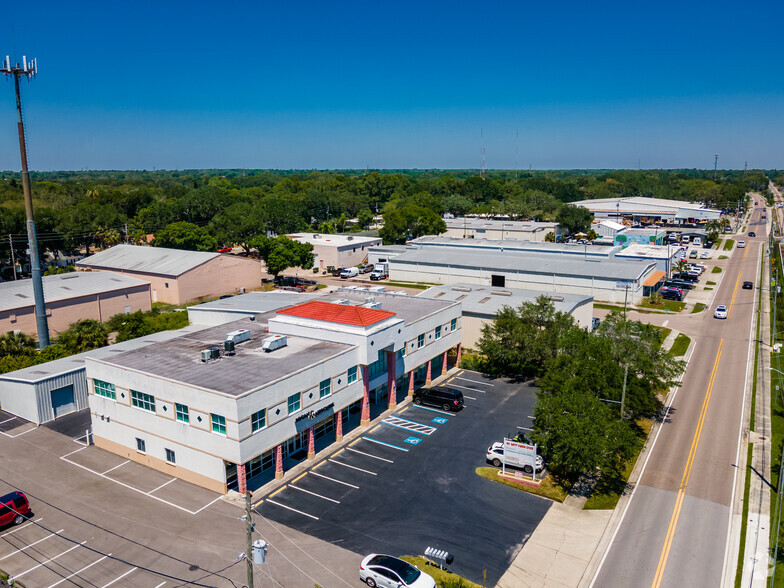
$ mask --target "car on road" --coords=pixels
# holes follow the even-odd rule
[[[752,281],[744,281],[742,287],[744,289],[753,289],[754,287],[754,285]]]
[[[227,246],[222,246],[217,249],[217,252],[222,253],[227,253],[232,251],[232,248]]]
[[[421,388],[415,391],[413,397],[413,402],[418,405],[427,404],[439,407],[445,411],[456,411],[462,408],[464,403],[464,398],[461,391],[449,388]]]
[[[726,306],[724,305],[719,305],[714,312],[714,318],[721,319],[726,319],[728,316],[728,310]]]
[[[754,231],[750,231],[752,232],[749,232],[748,236],[751,237],[756,237],[756,233]]]
[[[12,523],[18,525],[25,521],[31,512],[28,500],[22,492],[14,491],[0,497],[0,527],[4,527]]]
[[[436,584],[433,578],[407,562],[392,556],[380,554],[370,554],[364,558],[360,564],[360,579],[370,587],[391,588],[407,587],[416,588],[435,588]]]
[[[740,248],[745,248],[746,246],[746,242],[742,240],[740,241],[738,241],[737,247]]]
[[[707,250],[700,255],[700,259],[710,259],[710,254]]]
[[[533,474],[533,469],[530,464],[521,465],[517,459],[505,459],[504,454],[504,443],[500,442],[494,442],[492,446],[487,449],[486,462],[490,463],[496,467],[500,467],[506,460],[506,466],[518,467],[528,474]],[[541,472],[544,468],[543,458],[537,454],[536,459],[536,473]]]

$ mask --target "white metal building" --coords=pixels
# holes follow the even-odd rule
[[[381,238],[347,234],[292,233],[285,236],[293,240],[313,245],[314,261],[319,270],[324,270],[328,267],[342,268],[355,266],[366,262],[369,247],[383,244]]]
[[[412,392],[417,380],[427,381],[446,371],[447,351],[461,348],[460,303],[390,294],[368,295],[343,291],[253,317],[199,330],[162,343],[106,357],[86,359],[95,445],[220,493],[234,488],[242,493],[272,471],[281,478],[285,465],[315,457],[318,439],[340,439],[355,410],[360,413],[360,426],[370,424],[372,402],[382,400],[394,407],[401,393]],[[247,328],[250,338],[227,353],[219,353],[228,332]],[[262,350],[262,342],[272,336],[285,336],[285,345],[268,353]],[[203,351],[216,348],[215,359],[204,360]]]
[[[557,236],[563,232],[559,228],[558,223],[550,222],[491,220],[487,219],[462,217],[444,220],[448,229],[440,235],[446,237],[485,239],[513,239],[531,241],[544,241],[547,234],[552,233]]]
[[[547,292],[509,288],[497,288],[472,284],[454,284],[431,287],[419,296],[443,300],[449,300],[460,302],[462,306],[462,348],[475,349],[482,334],[482,328],[495,320],[497,313],[505,306],[516,308],[526,302],[535,302],[539,296],[546,295],[553,303],[557,312],[565,312],[573,316],[579,326],[587,329],[591,326],[593,315],[593,297],[575,294],[554,294]]]
[[[586,208],[593,213],[596,219],[611,219],[619,223],[623,218],[629,218],[636,222],[646,222],[663,221],[671,223],[678,223],[704,221],[721,218],[721,210],[704,207],[702,204],[676,200],[671,200],[643,197],[620,197],[618,198],[595,199],[573,202],[572,204]]]

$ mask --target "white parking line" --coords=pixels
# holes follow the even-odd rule
[[[315,520],[319,520],[319,518],[315,516],[293,508],[287,506],[268,498],[266,501],[267,502],[283,508],[297,513],[311,518]]]
[[[156,588],[160,588],[166,584],[165,580],[164,582],[163,582],[155,587]]]
[[[340,505],[340,501],[327,497],[305,489],[294,485],[295,484],[289,484],[289,487],[312,495],[332,502]]]
[[[340,484],[351,487],[355,489],[359,489],[359,486],[354,485],[340,480],[335,479],[330,477],[316,472],[311,470],[310,473],[311,474]]]
[[[358,450],[354,449],[350,447],[347,447],[347,450],[360,454],[379,460],[384,461],[388,463],[394,463],[394,461],[389,459],[377,456]]]
[[[376,473],[344,463],[344,462],[337,461],[333,459],[328,459],[329,462],[344,466],[350,468],[367,473],[371,475],[377,475]]]
[[[0,534],[0,538],[3,538],[16,532],[25,528],[26,528],[34,523],[39,522],[43,518],[39,518],[34,521],[30,522],[29,522],[18,527],[1,535]]]
[[[418,409],[430,411],[450,416],[454,416],[454,413],[450,412],[443,411],[438,409],[427,407],[422,406],[414,404],[413,407]]]
[[[105,471],[104,471],[102,475],[104,475],[116,469],[117,469],[130,462],[130,460],[126,460],[125,462],[120,463],[120,464],[109,469]]]
[[[492,387],[496,386],[493,384],[485,382],[473,380],[473,379],[456,376],[455,379],[458,379],[471,382],[475,384],[491,386]]]
[[[47,539],[52,537],[62,532],[65,529],[61,529],[61,530],[51,533],[39,540],[32,543],[26,545],[22,548],[16,550],[0,558],[0,561],[4,560],[16,554],[20,553],[33,546],[46,540]]]
[[[10,438],[15,438],[32,431],[36,429],[33,427],[15,435],[11,435],[5,432],[1,431],[3,435],[4,435]]]
[[[14,420],[18,418],[19,417],[14,416],[10,418],[3,421],[0,421],[0,425]]]
[[[61,459],[64,459],[69,456],[76,453],[88,448],[85,446],[73,451],[63,456],[61,456]]]
[[[109,554],[103,557],[75,572],[66,577],[64,577],[60,580],[54,584],[53,584],[48,588],[53,588],[58,585],[76,575],[82,572],[96,564],[102,561],[112,555]]]
[[[128,575],[137,569],[139,569],[137,567],[133,567],[133,568],[103,586],[103,588],[107,588],[124,577]]]
[[[471,397],[466,395],[464,395],[464,399],[465,398],[473,400],[477,400],[476,399],[475,397]]]
[[[177,480],[177,478],[172,478],[172,479],[162,484],[156,488],[146,493],[149,495],[158,490]]]
[[[207,508],[222,498],[222,496],[218,496],[213,500],[206,505],[202,507],[196,511],[191,514],[195,514],[194,515],[199,513]]]
[[[54,560],[79,547],[84,545],[87,541],[84,541],[55,556],[38,564],[35,566],[25,571],[18,574],[13,575],[14,578],[17,579]]]
[[[455,383],[450,383],[448,387],[461,389],[465,390],[469,390],[481,393],[487,393],[487,391],[476,388],[454,384]]]

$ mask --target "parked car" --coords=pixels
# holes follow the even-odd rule
[[[724,305],[718,305],[714,313],[714,318],[721,319],[726,319],[728,316],[728,310],[726,306]]]
[[[756,237],[756,233],[754,231],[750,231],[752,232],[749,232],[748,236],[751,237]]]
[[[689,258],[694,258],[695,260],[698,256],[698,252],[695,250],[691,250],[689,254]]]
[[[418,405],[427,404],[439,407],[445,411],[457,411],[463,407],[464,402],[463,393],[455,389],[443,388],[421,388],[415,391],[413,397],[413,402]]]
[[[674,286],[665,286],[660,289],[659,292],[663,298],[681,301],[683,297],[683,292],[681,289]]]
[[[403,587],[420,588],[435,588],[436,584],[433,578],[407,562],[389,555],[377,554],[370,554],[361,561],[359,574],[360,579],[370,587],[393,588]]]
[[[518,459],[510,457],[505,459],[504,454],[504,443],[500,442],[494,442],[492,446],[487,449],[486,458],[486,463],[492,463],[495,467],[499,467],[506,461],[506,466],[519,467],[526,473],[533,474],[533,469],[529,463],[523,464]],[[541,455],[536,455],[536,472],[539,473],[544,469],[544,464]]]
[[[692,282],[699,282],[699,276],[696,272],[686,271],[684,272],[674,272],[672,277],[675,279],[679,279],[686,280]]]
[[[227,253],[232,251],[232,248],[227,246],[222,246],[217,249],[217,252],[222,253]]]
[[[744,281],[742,287],[744,289],[753,289],[754,287],[754,285],[752,281]]]
[[[740,248],[745,248],[746,246],[746,242],[742,240],[740,241],[738,241],[737,247]]]
[[[695,284],[689,281],[677,279],[672,279],[664,281],[664,286],[670,287],[674,287],[678,288],[682,290],[690,290],[694,288]]]
[[[376,265],[372,264],[365,264],[360,267],[360,272],[363,273],[369,273],[373,271]]]
[[[704,259],[705,260],[710,259],[710,254],[707,250],[700,255],[700,259]]]
[[[346,279],[355,277],[359,275],[359,269],[356,267],[349,267],[340,272],[340,279]]]
[[[0,527],[4,527],[12,523],[18,525],[25,521],[31,512],[28,500],[22,492],[14,491],[0,497]]]

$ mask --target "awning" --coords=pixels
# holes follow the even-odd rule
[[[657,284],[666,276],[666,272],[660,270],[656,270],[644,281],[644,286],[649,287],[655,286]]]

